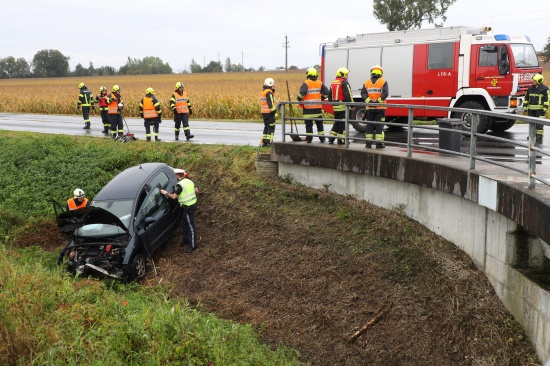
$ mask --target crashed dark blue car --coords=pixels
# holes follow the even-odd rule
[[[171,190],[177,182],[173,169],[164,163],[146,163],[125,170],[115,177],[97,193],[89,207],[66,212],[59,204],[54,203],[58,225],[62,232],[71,238],[60,254],[59,264],[66,260],[69,270],[81,276],[111,277],[125,281],[131,281],[145,275],[148,259],[177,230],[181,211],[176,201],[168,199],[158,191],[162,189]]]

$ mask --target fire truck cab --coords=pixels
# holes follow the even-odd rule
[[[534,74],[542,72],[534,48],[528,36],[490,35],[491,28],[473,28],[460,26],[366,34],[359,34],[354,37],[339,38],[335,42],[321,44],[321,78],[327,86],[331,83],[338,68],[347,67],[350,71],[348,79],[355,101],[362,101],[360,91],[364,83],[370,76],[370,68],[377,64],[383,67],[383,76],[388,82],[390,94],[386,103],[468,108],[504,112],[513,114],[522,112],[523,98]],[[414,119],[433,119],[443,117],[461,118],[465,123],[465,128],[470,128],[470,114],[424,109],[414,109]],[[505,131],[513,126],[515,119],[502,119],[480,116],[478,132],[484,133],[490,130],[497,132]],[[408,109],[387,107],[386,122],[407,122]],[[360,121],[365,109],[357,108],[352,111],[353,119]],[[364,131],[364,124],[351,122],[357,131]]]

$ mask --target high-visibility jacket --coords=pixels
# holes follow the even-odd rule
[[[150,119],[159,117],[160,111],[160,102],[153,96],[149,97],[145,96],[140,103],[140,113],[142,117],[146,119]]]
[[[306,79],[305,82],[307,86],[307,95],[303,96],[302,101],[313,102],[311,101],[317,102],[321,102],[321,90],[323,85],[321,80],[316,80]],[[312,103],[314,104],[304,104],[304,109],[318,109],[323,108],[321,104]]]
[[[524,107],[530,110],[542,110],[546,112],[549,108],[550,100],[550,89],[544,84],[539,84],[537,85],[531,85],[528,89],[525,96],[524,103]]]
[[[367,92],[367,98],[366,100],[367,104],[371,100],[377,100],[381,105],[374,107],[369,107],[367,108],[384,109],[387,107],[382,104],[385,104],[385,99],[382,99],[384,83],[385,85],[386,81],[381,77],[376,79],[376,82],[373,83],[372,79],[367,79],[364,85]]]
[[[108,110],[108,114],[119,114],[120,110],[118,105],[121,100],[119,102],[119,100],[116,94],[112,93],[107,96]]]
[[[71,198],[67,200],[67,205],[69,209],[70,210],[74,210],[86,207],[88,203],[88,199],[86,198],[84,198],[81,204],[77,205],[74,199],[75,198]]]
[[[274,112],[275,112],[276,109],[273,96],[273,92],[271,88],[265,88],[261,93],[260,103],[261,107],[261,113],[264,114],[268,114]]]
[[[105,110],[107,110],[108,105],[107,100],[107,95],[98,94],[96,97],[96,103],[98,103],[100,111]]]
[[[347,79],[338,77],[331,83],[331,90],[329,96],[329,101],[335,101],[352,102],[352,95],[351,88]],[[334,112],[345,111],[346,108],[345,105],[337,104],[336,103],[333,107]]]
[[[197,202],[197,198],[196,196],[194,183],[188,178],[184,178],[177,183],[182,189],[182,192],[178,196],[178,202],[180,206],[191,206]]]
[[[88,107],[94,104],[94,100],[91,93],[88,89],[83,88],[80,91],[78,102],[78,106],[87,107]]]
[[[174,93],[170,101],[171,108],[179,113],[179,114],[184,113],[189,113],[189,108],[190,104],[189,101],[188,94],[185,90],[181,95],[177,92]]]

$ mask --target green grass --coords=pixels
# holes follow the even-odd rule
[[[14,240],[24,232],[35,230],[39,223],[53,219],[54,212],[49,199],[65,202],[75,187],[83,188],[89,197],[93,197],[110,179],[127,167],[141,163],[159,161],[189,170],[193,178],[195,168],[201,170],[196,182],[216,180],[219,173],[228,169],[236,174],[234,180],[224,181],[225,185],[236,185],[251,170],[255,146],[233,147],[164,144],[160,147],[144,143],[118,144],[102,139],[0,132],[0,152],[3,157],[3,171],[0,175],[0,365],[45,364],[52,365],[298,365],[298,352],[283,346],[273,349],[259,341],[259,336],[251,325],[240,325],[200,312],[200,308],[191,308],[185,300],[172,299],[170,287],[156,286],[125,285],[115,281],[99,281],[88,279],[75,279],[56,266],[56,254],[34,246],[23,249],[13,248]],[[253,179],[247,184],[255,184]]]

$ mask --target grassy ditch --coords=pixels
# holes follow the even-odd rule
[[[0,152],[3,156],[3,169],[0,180],[0,365],[40,364],[57,365],[93,364],[98,365],[159,365],[163,364],[224,365],[252,364],[259,365],[297,364],[297,352],[283,346],[273,347],[261,343],[255,330],[249,325],[241,325],[218,319],[214,315],[200,312],[200,306],[191,308],[185,300],[171,298],[171,286],[155,286],[125,285],[117,282],[75,279],[58,268],[55,263],[56,254],[29,243],[26,248],[14,248],[13,243],[52,222],[53,214],[50,198],[64,203],[75,187],[82,187],[89,197],[93,197],[105,183],[126,167],[145,162],[161,161],[193,171],[198,163],[210,167],[213,175],[222,167],[234,164],[236,171],[246,171],[248,167],[239,167],[239,161],[249,161],[254,152],[252,147],[229,149],[210,147],[204,154],[199,146],[164,144],[160,147],[141,143],[122,145],[99,139],[0,132]],[[210,178],[205,173],[197,183]]]
[[[98,138],[56,136],[0,132],[0,152],[3,157],[4,174],[0,173],[0,241],[0,364],[82,364],[85,358],[87,364],[284,365],[307,363],[314,365],[534,365],[541,364],[524,332],[504,308],[484,274],[477,270],[469,257],[455,246],[404,215],[398,208],[388,211],[352,197],[334,194],[327,189],[315,190],[285,179],[258,177],[253,166],[257,147],[134,142],[125,145]],[[139,285],[125,286],[117,282],[72,279],[54,265],[62,240],[57,238],[50,198],[64,202],[78,186],[92,198],[109,179],[130,165],[161,160],[172,166],[186,169],[201,191],[197,213],[199,249],[191,255],[184,254],[180,235],[175,235],[153,256],[157,270]],[[350,342],[350,336],[373,319],[378,319],[360,338]]]

